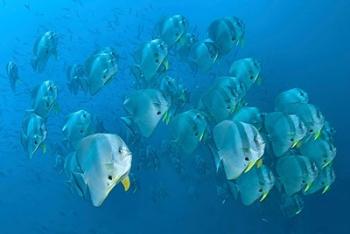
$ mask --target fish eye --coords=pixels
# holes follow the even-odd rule
[[[262,193],[263,189],[261,187],[259,190],[259,193]]]
[[[234,41],[237,39],[234,37],[232,37],[231,40]]]
[[[158,110],[157,115],[160,115],[161,113],[161,111],[159,111]]]
[[[38,144],[37,140],[35,140],[34,143],[36,146]]]
[[[122,154],[123,153],[123,149],[124,148],[120,147],[118,149],[119,154]]]
[[[305,180],[302,180],[302,183],[305,184],[306,183]]]
[[[250,77],[250,80],[254,80],[254,76],[252,74]]]
[[[159,63],[159,59],[156,59],[155,62],[158,63]]]
[[[82,134],[83,133],[83,129],[80,129],[80,133]]]
[[[108,179],[111,180],[113,179],[112,175],[108,175]]]
[[[247,157],[244,158],[246,159],[244,160],[249,161],[249,158]]]
[[[294,142],[294,139],[292,138],[289,140],[292,142]]]
[[[313,133],[313,129],[310,129],[309,132],[312,133]]]
[[[179,34],[177,31],[175,34],[178,38]]]
[[[199,135],[197,131],[195,134],[196,137]]]

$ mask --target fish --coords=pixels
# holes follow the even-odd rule
[[[311,161],[315,162],[318,168],[321,169],[325,167],[326,167],[332,163],[336,155],[336,147],[331,143],[325,140],[321,139],[316,139],[318,140],[310,140],[301,145],[299,149],[300,153],[304,155],[310,159]]]
[[[304,202],[302,198],[299,194],[294,194],[296,195],[289,196],[285,194],[282,194],[281,198],[280,207],[281,210],[283,215],[289,218],[291,218],[301,213],[304,207]]]
[[[316,165],[312,162],[305,156],[301,155],[288,155],[278,159],[276,166],[277,177],[282,186],[283,191],[289,196],[297,193],[302,191],[307,192],[310,188],[313,182],[316,178],[318,174],[318,170]]]
[[[191,48],[188,59],[189,63],[193,70],[198,71],[204,72],[205,73],[209,71],[214,65],[217,62],[218,58],[218,50],[216,46],[211,40],[207,39],[206,40],[200,41],[195,43]]]
[[[15,62],[11,61],[9,61],[6,66],[6,71],[10,84],[10,86],[13,92],[14,91],[16,90],[16,84],[19,82],[20,78],[19,80],[18,68]]]
[[[307,131],[306,127],[299,117],[295,115],[288,115],[281,112],[273,112],[265,115],[264,120],[264,130],[268,138],[271,143],[273,152],[276,157],[280,157],[286,154],[290,150],[299,147],[302,143],[305,138]]]
[[[168,113],[164,121],[167,125],[169,123],[172,117],[176,115],[177,111],[183,107],[189,100],[189,93],[187,89],[180,83],[175,79],[169,76],[163,76],[160,81],[159,88],[159,89],[169,104],[170,106]]]
[[[118,65],[119,57],[117,53],[112,47],[106,47],[94,52],[93,54],[89,56],[85,62],[85,71],[87,83],[88,88],[90,95],[94,96],[99,92],[108,84],[114,79],[118,72]]]
[[[244,122],[250,124],[254,125],[258,130],[262,129],[263,125],[263,115],[257,107],[249,107],[245,106],[238,110],[234,115],[232,119],[234,121]]]
[[[307,132],[308,138],[313,138],[311,139],[317,140],[321,135],[322,129],[325,123],[325,117],[317,107],[311,104],[301,103],[294,103],[292,104],[288,104],[285,108],[284,113],[291,115],[297,115],[300,119],[305,125],[307,129]]]
[[[228,181],[229,186],[233,194],[237,199],[238,195],[241,199],[241,200],[244,205],[248,206],[259,200],[260,202],[264,201],[270,192],[273,187],[275,183],[275,178],[271,170],[267,166],[263,165],[259,167],[255,166],[252,170],[238,177],[234,182]]]
[[[83,65],[75,64],[73,65],[68,67],[67,72],[67,85],[69,89],[70,92],[75,95],[77,94],[79,90],[81,90],[86,93],[89,91],[88,81],[85,75],[85,69]]]
[[[58,35],[55,32],[51,31],[47,31],[40,37],[35,41],[33,49],[33,54],[32,63],[32,67],[35,72],[41,73],[43,72],[50,57],[54,56],[57,60],[57,57]]]
[[[324,126],[322,129],[321,134],[321,139],[325,140],[331,143],[334,143],[334,137],[336,132],[335,128],[331,126],[331,124],[327,121],[325,121]]]
[[[203,94],[200,100],[199,105],[199,109],[200,109],[207,113],[211,120],[215,123],[232,118],[236,111],[238,111],[242,103],[242,100],[245,95],[245,89],[241,82],[237,78],[233,77],[221,77],[216,79],[213,85],[209,89],[208,91]]]
[[[176,53],[179,57],[181,59],[187,62],[193,45],[197,43],[198,41],[198,37],[192,33],[187,33],[183,35],[177,43],[175,49]]]
[[[325,167],[320,170],[319,174],[313,182],[309,190],[304,192],[305,195],[313,194],[318,192],[322,191],[321,194],[323,194],[327,193],[330,189],[331,185],[335,182],[336,177],[335,172],[332,166],[330,165]]]
[[[128,191],[130,184],[129,174],[132,162],[132,154],[124,141],[116,134],[99,133],[97,134],[89,135],[81,140],[74,155],[76,162],[73,162],[73,171],[71,171],[75,181],[74,184],[80,190],[84,197],[89,197],[94,207],[98,207],[101,206],[110,193],[117,184],[122,183],[125,191]],[[74,169],[74,163],[76,163],[76,167]]]
[[[135,52],[134,57],[135,64],[131,67],[131,71],[135,79],[138,84],[142,85],[142,88],[147,88],[155,83],[158,77],[163,74],[169,69],[168,52],[168,47],[166,43],[160,39],[153,39],[142,46]]]
[[[59,111],[59,108],[57,100],[58,94],[58,89],[54,81],[50,80],[46,80],[32,90],[32,111],[34,112],[43,118],[46,119],[51,111],[54,110]]]
[[[284,112],[284,108],[289,104],[300,103],[305,103],[305,104],[309,103],[309,97],[307,93],[303,90],[299,88],[292,88],[294,89],[290,89],[279,94],[275,99],[275,107],[276,111],[279,111]]]
[[[204,141],[205,135],[207,132],[209,127],[204,114],[196,109],[192,109],[181,113],[177,115],[171,123],[170,127],[171,135],[171,142],[181,149],[181,151],[187,154],[193,153],[200,143]]]
[[[64,140],[70,144],[73,148],[76,148],[80,141],[85,137],[94,133],[95,133],[96,129],[92,115],[88,112],[84,110],[79,110],[77,111],[72,113],[67,116],[66,121],[62,129],[62,132],[64,136]]]
[[[259,61],[253,58],[247,57],[249,58],[245,58],[234,61],[230,67],[229,72],[228,72],[230,76],[237,77],[245,86],[247,91],[251,88],[253,84],[257,84],[261,82],[262,78],[261,77],[261,65]]]
[[[24,118],[23,123],[22,121],[21,138],[21,143],[25,151],[28,155],[30,160],[40,147],[44,150],[43,151],[44,155],[46,152],[46,147],[45,143],[47,136],[47,128],[44,119],[38,115],[34,113],[30,112],[28,112]]]
[[[215,160],[217,169],[222,166],[228,180],[236,179],[243,173],[250,171],[263,155],[265,150],[265,143],[262,137],[256,128],[252,125],[241,122],[236,122],[228,120],[224,120],[216,125],[213,130],[213,140],[217,155]]]
[[[160,121],[167,112],[170,106],[160,91],[155,89],[144,89],[134,91],[129,95],[125,99],[123,103],[123,107],[127,114],[127,116],[120,118],[130,129],[133,133],[138,132],[144,137],[150,137],[156,127]]]
[[[229,53],[235,46],[243,44],[245,32],[245,25],[242,20],[236,17],[225,17],[218,19],[214,20],[208,27],[208,35],[210,39],[214,42],[218,49],[221,56]]]
[[[157,24],[156,29],[156,37],[161,39],[162,40],[170,47],[174,46],[174,45],[180,41],[183,36],[187,31],[188,26],[188,22],[186,18],[183,16],[178,14],[163,19]]]

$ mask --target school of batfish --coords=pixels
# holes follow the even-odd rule
[[[133,57],[134,61],[130,69],[134,79],[133,91],[126,96],[122,104],[125,114],[121,119],[132,136],[149,138],[157,127],[162,122],[171,129],[171,144],[180,153],[190,155],[202,144],[211,151],[216,172],[223,174],[230,192],[245,205],[250,205],[257,201],[263,202],[274,187],[280,195],[280,208],[286,216],[291,217],[301,212],[304,206],[303,197],[316,193],[326,194],[335,180],[335,175],[332,165],[337,152],[334,143],[334,130],[317,107],[310,103],[307,92],[299,88],[293,88],[280,93],[275,99],[275,109],[269,113],[263,113],[256,107],[247,106],[245,96],[250,89],[261,81],[261,65],[256,59],[248,57],[233,61],[226,75],[215,79],[207,90],[201,94],[197,105],[185,110],[185,106],[189,98],[189,92],[179,81],[166,74],[170,67],[169,56],[174,56],[188,64],[196,71],[207,72],[221,59],[243,43],[245,34],[245,24],[236,17],[225,17],[215,20],[209,25],[206,39],[200,40],[195,34],[188,32],[189,24],[186,18],[180,14],[162,19],[155,27],[153,39],[144,43],[135,52]],[[67,116],[65,124],[62,128],[63,140],[70,151],[64,158],[64,172],[72,191],[82,197],[91,201],[94,206],[101,206],[115,186],[121,182],[126,192],[131,186],[129,177],[132,166],[132,153],[126,143],[119,135],[105,132],[96,117],[82,108]],[[117,76],[119,55],[112,47],[104,47],[94,52],[81,64],[74,64],[67,69],[67,87],[73,95],[81,92],[94,96]],[[21,131],[21,144],[31,159],[39,149],[46,151],[45,143],[48,132],[46,124],[51,112],[58,110],[57,96],[59,91],[53,80],[48,80],[32,90],[32,105],[23,119]],[[38,38],[33,47],[32,69],[39,73],[43,72],[49,59],[57,56],[58,35],[52,31],[48,31]],[[11,60],[6,67],[11,88],[15,91],[19,77],[18,66]]]

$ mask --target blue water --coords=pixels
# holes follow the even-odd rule
[[[299,0],[289,1],[267,0],[227,0],[205,1],[194,0],[160,1],[134,0],[125,1],[89,0],[53,0],[47,1],[31,0],[0,0],[0,67],[4,67],[10,59],[18,64],[22,80],[15,94],[11,91],[7,78],[1,76],[0,83],[0,234],[24,233],[97,234],[133,234],[160,233],[203,234],[268,233],[319,234],[350,233],[349,213],[350,209],[350,175],[348,153],[349,136],[350,38],[350,2],[346,0]],[[46,156],[38,155],[29,161],[20,144],[20,127],[24,112],[31,105],[30,90],[46,79],[52,79],[58,84],[59,92],[60,113],[51,115],[48,121],[48,144],[52,147],[62,139],[61,130],[66,114],[83,108],[100,117],[108,131],[121,134],[122,128],[119,117],[123,115],[122,102],[125,96],[131,89],[132,77],[128,68],[133,63],[132,52],[144,42],[151,39],[154,25],[161,17],[179,13],[187,17],[193,30],[203,39],[206,35],[206,29],[210,22],[220,17],[235,15],[246,23],[246,38],[244,47],[226,57],[229,63],[238,58],[253,56],[261,61],[264,80],[261,86],[253,87],[248,96],[249,103],[266,111],[272,111],[274,98],[280,91],[293,87],[300,87],[307,91],[311,99],[321,110],[337,131],[336,135],[337,157],[334,164],[337,180],[327,195],[313,195],[306,198],[304,211],[294,218],[289,219],[281,215],[276,197],[274,193],[263,203],[246,207],[231,198],[223,204],[216,191],[217,180],[210,156],[203,148],[196,151],[192,158],[201,156],[210,164],[209,173],[199,176],[192,164],[191,159],[186,160],[186,170],[182,175],[178,174],[165,155],[160,152],[159,146],[167,135],[166,126],[160,126],[152,138],[145,142],[157,151],[160,162],[159,170],[131,168],[139,186],[135,193],[125,193],[119,185],[112,192],[101,208],[95,208],[88,202],[71,193],[65,185],[65,178],[55,170],[55,156],[50,149]],[[120,70],[115,80],[94,97],[81,94],[74,96],[67,89],[65,71],[68,65],[82,62],[93,51],[102,46],[113,46],[120,55]],[[59,58],[50,60],[43,74],[34,73],[30,65],[33,44],[37,37],[49,29],[59,33]],[[208,86],[215,76],[225,74],[229,65],[224,62],[210,74],[194,74],[188,67],[174,59],[170,73],[174,76],[179,77],[192,92],[194,100]],[[5,77],[5,68],[0,73]]]

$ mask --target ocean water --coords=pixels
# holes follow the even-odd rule
[[[121,1],[103,0],[0,0],[0,230],[0,234],[24,233],[29,234],[55,233],[60,234],[169,234],[175,233],[182,234],[212,233],[219,234],[283,234],[343,234],[350,233],[349,211],[350,207],[349,135],[350,39],[350,2],[346,0],[299,0],[289,1],[267,0],[216,0],[210,1],[188,0],[169,0],[159,1],[137,0]],[[103,121],[106,131],[125,137],[125,128],[119,119],[124,113],[122,106],[125,96],[133,90],[130,66],[133,62],[133,52],[145,42],[151,39],[154,26],[163,16],[183,14],[190,23],[189,29],[201,38],[206,38],[208,25],[215,19],[226,16],[237,16],[246,24],[245,45],[233,51],[208,73],[196,73],[188,66],[174,56],[170,58],[169,74],[181,80],[191,94],[191,105],[197,102],[198,98],[217,76],[224,75],[233,60],[250,56],[258,59],[262,65],[262,84],[251,89],[247,97],[249,104],[267,112],[273,111],[274,97],[287,88],[299,87],[308,92],[311,102],[318,106],[336,131],[337,156],[334,165],[337,178],[330,191],[324,195],[313,195],[306,197],[304,211],[291,219],[281,214],[277,192],[273,190],[266,201],[246,207],[230,196],[224,199],[218,192],[219,176],[215,173],[214,164],[210,154],[204,147],[197,149],[193,154],[182,156],[184,166],[181,172],[169,160],[169,152],[165,152],[161,146],[166,143],[170,131],[165,124],[159,124],[153,136],[130,148],[135,152],[131,173],[134,179],[133,191],[124,192],[120,185],[116,186],[102,206],[97,208],[70,191],[66,185],[66,179],[56,166],[56,146],[62,139],[61,129],[68,114],[83,108],[96,115]],[[30,160],[23,149],[20,140],[21,123],[26,111],[31,105],[31,90],[46,79],[54,80],[59,88],[58,101],[61,111],[49,115],[47,125],[48,129],[47,152],[44,156],[39,152]],[[71,94],[67,87],[66,69],[71,64],[83,62],[94,50],[105,46],[112,46],[119,53],[119,70],[117,76],[95,96]],[[59,34],[58,59],[50,59],[43,73],[35,73],[30,65],[34,41],[49,29]],[[15,61],[18,66],[21,80],[15,93],[11,90],[5,69],[6,63],[11,60]],[[153,162],[141,163],[145,149],[150,149],[159,160],[155,166]]]

